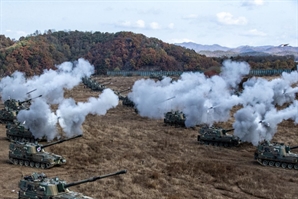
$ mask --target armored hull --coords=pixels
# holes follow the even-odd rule
[[[57,177],[51,178],[47,178],[46,174],[40,173],[34,173],[30,176],[26,176],[20,180],[19,185],[19,199],[76,199],[92,199],[91,197],[85,196],[81,193],[74,192],[67,189],[72,186],[78,185],[84,183],[91,182],[108,177],[109,177],[126,173],[126,170],[122,170],[117,172],[101,176],[98,176],[87,179],[80,181],[70,183],[66,183],[65,181],[60,179]]]
[[[18,123],[10,123],[6,125],[6,133],[7,139],[9,139],[11,141],[23,141],[34,142],[38,140],[33,136],[32,132],[23,125]]]
[[[34,143],[14,142],[10,143],[9,160],[13,165],[27,166],[39,168],[46,169],[59,165],[66,163],[66,161],[62,156],[47,152],[46,152],[38,145]]]
[[[16,111],[11,110],[7,108],[3,108],[5,109],[0,110],[0,122],[3,123],[7,124],[9,123],[13,123],[16,118],[18,112]]]
[[[183,127],[185,126],[185,122],[186,118],[185,119],[185,114],[181,113],[183,112],[177,111],[170,111],[172,112],[167,112],[164,117],[164,123],[167,124],[177,126],[183,126]]]
[[[209,127],[204,127],[202,128],[201,128],[197,139],[200,144],[204,144],[218,146],[222,146],[226,147],[237,146],[241,143],[241,141],[239,137],[232,135],[226,133],[235,129],[230,129],[226,130],[221,128]]]
[[[12,164],[16,165],[27,166],[45,169],[50,168],[57,165],[61,165],[66,163],[66,161],[62,156],[51,153],[44,151],[44,148],[73,139],[79,137],[83,136],[82,135],[78,135],[78,136],[72,138],[64,139],[51,143],[44,145],[39,144],[36,142],[37,143],[21,142],[11,142],[9,146],[9,160]]]
[[[291,147],[286,145],[282,143],[271,143],[267,141],[264,141],[258,145],[254,155],[255,160],[262,165],[265,166],[280,167],[286,169],[286,168],[290,169],[294,168],[294,169],[298,170],[298,154],[292,153],[290,150],[298,147]]]

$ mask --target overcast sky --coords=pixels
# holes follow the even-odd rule
[[[0,0],[0,34],[17,40],[22,36],[26,36],[33,33],[37,30],[43,33],[47,30],[52,29],[56,31],[65,30],[92,31],[96,31],[112,33],[123,31],[129,31],[143,34],[148,37],[154,37],[169,43],[194,42],[200,44],[204,44],[208,45],[217,44],[228,47],[236,47],[246,45],[254,46],[271,45],[277,46],[288,43],[292,46],[298,47],[298,0],[221,0],[219,1],[209,0],[134,0],[134,1],[122,0],[115,1],[111,0],[36,0]]]

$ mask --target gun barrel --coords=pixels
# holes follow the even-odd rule
[[[77,136],[65,139],[64,139],[54,142],[44,145],[40,146],[41,148],[45,148],[53,145],[67,141],[80,137],[82,137],[82,135],[77,135]]]
[[[97,82],[101,84],[102,83],[107,82],[105,81],[110,81],[111,79],[112,78],[105,80]]]
[[[36,91],[38,89],[34,89],[30,91],[25,94],[30,94],[32,92]]]
[[[39,96],[32,98],[29,99],[18,103],[22,104],[28,102],[36,98],[42,97],[42,95],[39,95]]]
[[[125,89],[118,92],[119,93],[121,93],[132,89],[130,88],[126,89]]]
[[[225,132],[229,132],[234,130],[234,128],[230,129],[226,129]]]
[[[104,86],[112,83],[110,81],[109,83],[103,84],[101,85]]]
[[[291,150],[294,149],[298,148],[298,146],[293,146],[295,147],[290,147]]]
[[[119,170],[121,171],[118,171],[114,173],[106,174],[107,175],[98,176],[83,180],[75,182],[69,183],[64,185],[64,188],[66,188],[77,185],[88,182],[92,182],[98,180],[98,179],[102,179],[108,177],[114,176],[117,175],[124,174],[128,171],[124,170]]]

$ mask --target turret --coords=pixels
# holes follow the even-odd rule
[[[117,171],[117,172],[104,175],[100,176],[91,177],[91,178],[79,181],[65,184],[61,184],[63,185],[63,190],[64,190],[69,187],[75,186],[83,183],[91,182],[101,179],[117,175],[124,174],[128,171],[125,170],[119,170],[121,171]]]
[[[43,145],[39,145],[40,148],[42,149],[53,145],[58,144],[63,142],[68,141],[72,139],[79,138],[77,137],[82,137],[82,135],[79,135],[74,137],[63,139],[58,141]]]

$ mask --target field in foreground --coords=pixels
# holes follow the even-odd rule
[[[94,176],[101,175],[123,169],[127,169],[127,173],[119,176],[104,179],[72,187],[71,190],[81,192],[90,197],[96,198],[159,199],[214,198],[222,199],[227,198],[298,198],[298,171],[271,167],[264,167],[255,162],[253,158],[255,149],[253,145],[247,143],[235,148],[223,148],[201,145],[196,141],[199,127],[191,128],[178,128],[164,125],[163,120],[155,120],[142,117],[135,113],[133,109],[119,104],[117,107],[109,110],[107,114],[103,116],[88,115],[82,127],[83,131],[83,137],[49,147],[48,151],[64,156],[68,160],[65,165],[46,170],[37,169],[12,165],[8,161],[8,149],[9,143],[6,139],[5,130],[5,125],[1,124],[0,129],[0,160],[1,184],[0,188],[1,198],[17,198],[18,183],[22,175],[28,175],[34,172],[43,172],[50,177],[57,176],[69,182],[76,181]],[[298,145],[298,137],[296,127],[292,121],[285,121],[280,124],[273,140]],[[82,84],[65,93],[65,97],[71,97],[78,101],[85,101],[91,96],[98,96],[100,92],[94,92]],[[131,86],[139,77],[112,77],[109,87],[118,90],[123,90]],[[233,116],[229,121],[218,125],[227,128],[231,128],[233,123]],[[110,79],[110,77],[96,77],[97,80]]]

